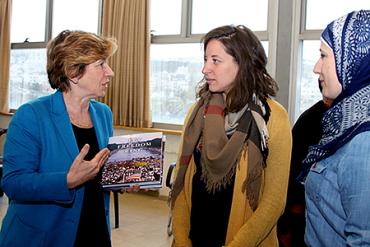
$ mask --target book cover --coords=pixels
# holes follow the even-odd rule
[[[131,186],[134,185],[140,185],[140,188],[159,188],[162,186],[163,170],[163,165],[165,137],[161,132],[153,132],[151,133],[147,133],[124,135],[111,137],[109,140],[108,149],[110,150],[110,154],[102,170],[102,178],[101,183],[103,188],[113,190]]]

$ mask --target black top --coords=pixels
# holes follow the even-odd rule
[[[305,222],[305,196],[304,185],[299,182],[297,178],[302,171],[304,167],[302,163],[308,153],[309,146],[317,144],[321,138],[322,134],[321,120],[327,108],[322,100],[321,100],[301,114],[292,129],[292,151],[289,182],[286,206],[285,212],[280,218],[278,222],[278,235],[280,246],[299,246],[297,247],[305,246],[304,240]]]
[[[105,213],[103,191],[99,183],[99,178],[101,174],[100,174],[93,180],[91,180],[83,184],[85,190],[82,208],[76,238],[74,245],[76,247],[110,247],[111,245]],[[90,160],[99,152],[99,148],[94,127],[88,129],[82,128],[72,125],[78,146],[79,150],[87,143],[90,145],[89,151],[84,160]]]
[[[304,203],[304,187],[297,179],[298,175],[302,172],[303,166],[302,162],[306,157],[308,153],[309,146],[314,145],[318,143],[322,136],[322,128],[321,123],[323,116],[327,109],[323,101],[321,100],[308,109],[304,112],[303,112],[294,125],[292,129],[292,151],[288,194],[291,193],[293,194],[287,198],[287,203]]]
[[[223,246],[225,242],[231,206],[232,200],[235,177],[235,173],[232,178],[231,182],[224,188],[214,193],[215,194],[207,192],[205,183],[201,179],[202,170],[201,165],[201,155],[198,150],[194,152],[194,158],[196,166],[196,172],[193,177],[192,186],[192,202],[190,222],[190,231],[189,238],[191,239],[193,247],[219,247]]]

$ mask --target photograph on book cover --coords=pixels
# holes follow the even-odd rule
[[[104,189],[114,190],[135,185],[139,185],[142,188],[158,188],[162,187],[163,167],[165,136],[160,132],[153,132],[149,133],[144,133],[127,135],[115,136],[109,139],[108,149],[111,151],[108,159],[104,165],[102,171],[102,178],[101,183]]]

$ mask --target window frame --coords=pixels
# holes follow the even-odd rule
[[[42,42],[31,42],[33,41],[27,42],[12,42],[11,45],[11,49],[25,49],[42,48],[46,48],[47,42],[51,37],[52,21],[53,1],[54,0],[46,0],[46,13],[45,20],[46,18],[45,25],[45,30],[44,41]]]
[[[293,124],[300,114],[301,87],[300,82],[302,60],[302,52],[303,42],[307,40],[320,40],[322,29],[314,29],[307,30],[306,27],[307,0],[282,0],[278,1],[274,0],[268,0],[267,30],[263,31],[256,31],[255,33],[260,40],[268,42],[268,56],[269,58],[267,68],[270,74],[278,81],[280,89],[276,98],[288,111],[291,122]],[[180,34],[176,35],[151,35],[151,44],[174,44],[199,43],[204,34],[191,34],[191,29],[192,17],[191,13],[193,0],[181,0],[181,25]],[[52,36],[52,17],[54,0],[46,0],[46,5],[45,40],[42,42],[15,42],[11,43],[11,49],[27,49],[46,48],[48,42]],[[180,130],[183,125],[154,122],[152,127],[163,129]],[[98,27],[97,32],[101,34],[102,10],[102,0],[98,0],[99,4]],[[11,109],[12,113],[16,109]]]
[[[300,92],[301,87],[299,79],[301,75],[302,57],[303,41],[307,40],[320,40],[320,37],[322,30],[314,29],[307,30],[306,27],[307,5],[307,0],[303,0],[299,1],[293,1],[293,10],[294,16],[292,20],[292,29],[293,37],[291,57],[292,57],[290,92],[289,102],[289,106],[288,110],[291,123],[294,123],[298,118],[300,114],[300,102],[301,96]]]
[[[45,26],[45,30],[44,41],[40,42],[34,42],[30,41],[24,42],[12,42],[11,45],[11,50],[22,49],[46,49],[48,42],[51,40],[52,36],[53,16],[53,12],[54,0],[46,0]],[[101,33],[102,13],[102,0],[97,0],[98,2],[99,8],[97,34]],[[10,109],[10,112],[13,113],[17,110],[15,109]],[[10,84],[10,79],[9,82]]]
[[[300,83],[303,53],[303,41],[320,41],[321,34],[325,27],[323,25],[323,29],[306,29],[307,13],[307,4],[309,0],[302,0],[298,1],[292,0],[286,0],[292,2],[293,13],[292,24],[292,39],[291,56],[292,64],[290,68],[290,85],[289,106],[288,110],[291,123],[294,123],[298,118],[300,114],[301,92],[301,87]],[[319,51],[317,54],[317,58],[319,58]],[[319,50],[319,46],[317,49]]]

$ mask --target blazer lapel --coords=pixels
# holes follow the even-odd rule
[[[66,108],[62,94],[59,90],[51,98],[51,114],[52,120],[58,133],[66,148],[72,160],[77,156],[79,152],[78,148],[70,121]]]
[[[101,121],[97,121],[97,114],[96,110],[93,105],[93,104],[90,103],[89,107],[89,111],[92,119],[95,131],[97,139],[99,145],[99,149],[101,149],[107,145],[104,142],[103,144],[104,137],[102,132],[103,126],[101,126]]]

